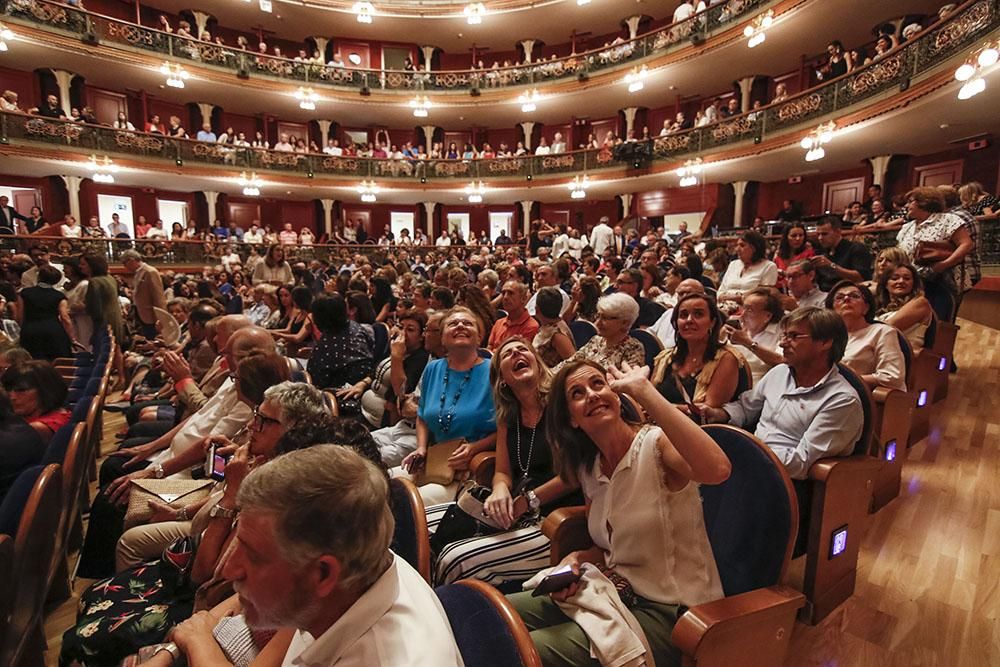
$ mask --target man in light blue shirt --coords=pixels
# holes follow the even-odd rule
[[[216,134],[212,130],[210,123],[204,123],[202,129],[198,131],[196,138],[198,141],[209,142],[216,142],[217,138]]]
[[[780,339],[785,361],[772,369],[750,390],[720,409],[702,405],[702,416],[708,422],[730,422],[741,427],[757,422],[755,435],[775,453],[793,479],[806,479],[813,463],[822,458],[849,455],[861,434],[863,423],[863,411],[856,389],[838,372],[837,363],[843,356],[848,336],[846,328],[839,315],[828,309],[802,307],[785,316],[781,323],[783,333]]]

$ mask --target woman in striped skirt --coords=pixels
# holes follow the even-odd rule
[[[545,405],[551,372],[528,341],[518,336],[506,341],[496,350],[491,362],[490,375],[497,415],[496,462],[491,494],[484,504],[484,512],[508,530],[494,535],[464,539],[448,544],[439,552],[435,568],[435,581],[439,586],[463,578],[476,578],[495,584],[528,579],[549,563],[549,541],[540,531],[540,516],[566,502],[560,503],[577,488],[560,481],[555,474],[551,450],[544,426]],[[448,508],[448,504],[429,507],[426,514],[432,533]]]

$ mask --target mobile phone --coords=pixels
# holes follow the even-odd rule
[[[737,318],[730,318],[726,320],[725,324],[735,329],[742,329],[742,323],[741,319]]]
[[[545,595],[556,591],[563,590],[581,578],[582,573],[573,571],[572,566],[568,565],[553,571],[543,579],[533,590],[531,595],[535,597]]]
[[[216,452],[216,445],[212,444],[208,451],[205,464],[205,476],[217,481],[223,481],[225,476],[224,471],[229,459],[226,457]]]

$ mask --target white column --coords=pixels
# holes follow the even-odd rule
[[[519,123],[524,135],[524,145],[526,149],[530,151],[532,147],[531,144],[531,140],[533,129],[536,123],[532,121],[524,121]]]
[[[532,201],[520,201],[519,203],[521,207],[523,220],[522,225],[522,233],[526,238],[530,231],[531,212],[534,202]]]
[[[623,211],[623,219],[628,219],[630,215],[631,211],[631,205],[633,198],[633,193],[623,193],[616,196],[621,200]]]
[[[639,24],[642,18],[640,15],[634,15],[624,19],[629,31],[630,39],[634,39],[637,37],[638,33]]]
[[[321,149],[326,146],[329,138],[329,131],[333,121],[328,120],[318,119],[314,122],[316,122],[320,130],[322,141],[320,147]]]
[[[311,36],[316,45],[316,49],[320,54],[324,62],[326,62],[326,50],[329,43],[329,38],[320,36]],[[310,56],[313,54],[309,54]]]
[[[437,47],[427,45],[419,47],[421,50],[424,57],[424,67],[425,71],[431,71],[432,59]]]
[[[63,175],[61,176],[67,188],[70,210],[70,214],[78,221],[82,224],[80,209],[80,199],[79,197],[80,189],[83,178],[79,176],[71,175]]]
[[[197,37],[200,38],[207,28],[207,22],[211,17],[210,15],[200,11],[192,11],[192,14],[195,20],[196,25],[198,29],[197,33]]]
[[[743,227],[743,217],[744,197],[748,181],[737,181],[730,184],[733,186],[735,199],[734,204],[734,212],[733,221],[734,227]]]
[[[212,191],[204,191],[203,194],[205,195],[207,202],[208,214],[209,220],[207,221],[210,227],[214,224],[215,220],[219,217],[217,211],[217,204],[219,193]]]
[[[426,215],[425,232],[428,238],[429,242],[433,245],[436,239],[433,227],[434,216],[434,212],[438,202],[422,202],[425,209]]]
[[[741,91],[741,111],[745,112],[751,110],[751,99],[752,88],[755,78],[754,76],[750,76],[739,79],[738,83]]]
[[[215,105],[208,103],[199,103],[197,105],[201,115],[201,124],[203,125],[207,123],[211,125],[213,110],[214,112]]]
[[[634,130],[635,119],[638,109],[637,107],[630,107],[622,110],[625,117],[626,123],[625,136],[628,137],[629,133]]]
[[[323,207],[324,217],[324,230],[328,237],[332,237],[334,233],[332,218],[332,210],[335,200],[331,199],[319,199]]]
[[[532,63],[532,54],[533,50],[536,40],[532,39],[526,39],[519,42],[520,46],[523,48],[524,54],[524,63]]]
[[[77,75],[71,72],[59,69],[50,69],[54,76],[59,89],[60,105],[67,115],[69,115],[72,107],[70,91],[72,81]]]
[[[425,142],[425,151],[429,154],[433,145],[433,138],[436,127],[434,126],[422,126],[421,128],[424,134]]]
[[[893,156],[891,155],[884,155],[867,158],[871,165],[873,174],[873,185],[883,186],[889,164]]]

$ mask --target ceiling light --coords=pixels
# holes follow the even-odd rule
[[[8,51],[8,41],[13,41],[14,37],[14,33],[2,23],[0,23],[0,52],[4,52]]]
[[[958,95],[958,99],[963,100],[967,100],[979,94],[985,90],[986,86],[986,82],[981,76],[977,76],[965,83],[960,90]]]
[[[260,195],[260,189],[264,183],[257,177],[255,172],[252,172],[249,178],[247,176],[245,171],[240,174],[239,183],[242,187],[242,192],[244,196],[251,196],[255,197]]]
[[[964,83],[959,92],[958,96],[959,100],[967,100],[977,95],[985,90],[986,84],[984,77],[986,71],[1000,62],[1000,45],[994,42],[986,42],[977,52],[973,52],[967,60],[957,68],[954,74],[956,80]]]
[[[464,9],[464,13],[467,19],[468,24],[473,25],[477,25],[482,23],[482,19],[486,12],[486,9],[483,3],[474,3],[467,5]]]
[[[577,5],[579,6],[589,5],[591,0],[577,0]]]
[[[357,22],[367,24],[371,24],[375,13],[375,9],[371,2],[363,0],[353,4],[353,10],[356,15]]]
[[[701,158],[698,158],[686,161],[684,165],[675,171],[680,178],[679,185],[682,187],[689,187],[698,184],[698,175],[703,171],[703,162]]]
[[[362,59],[360,55],[355,52],[351,52],[348,56],[348,62],[356,66],[360,66],[362,63]]]
[[[833,133],[836,128],[835,122],[830,122],[822,124],[801,140],[800,146],[807,151],[805,158],[807,162],[813,162],[824,158],[826,153],[822,145],[830,142],[833,137]]]
[[[571,199],[577,200],[586,198],[586,188],[590,186],[588,175],[583,175],[582,179],[578,174],[568,185],[570,192]]]
[[[379,188],[374,181],[369,181],[365,180],[358,186],[357,190],[361,197],[361,201],[367,203],[374,203],[377,198],[376,196],[380,189]]]
[[[644,65],[640,68],[634,68],[626,75],[624,80],[628,85],[628,91],[632,93],[640,91],[644,88],[644,82],[648,74],[648,70],[646,65]]]
[[[976,66],[968,62],[967,62],[956,68],[955,75],[956,80],[963,82],[971,78],[976,73]]]
[[[273,9],[272,2],[271,0],[259,0],[259,4],[260,10],[266,13],[272,13]]]
[[[977,60],[981,67],[990,67],[997,63],[1000,58],[1000,52],[995,46],[988,46],[979,53]]]
[[[426,118],[429,114],[431,103],[428,97],[424,96],[422,97],[418,95],[414,99],[410,101],[409,105],[413,110],[413,116],[420,118]]]
[[[486,185],[481,181],[477,182],[473,181],[465,189],[467,196],[468,202],[477,204],[483,202],[483,197],[486,192]]]
[[[178,64],[164,62],[158,71],[166,77],[166,85],[170,87],[181,89],[185,88],[185,82],[191,75]]]
[[[115,182],[114,173],[118,173],[119,169],[108,156],[104,156],[100,161],[95,155],[91,155],[87,166],[91,172],[91,178],[95,183],[112,184]]]
[[[304,110],[309,110],[311,111],[316,109],[316,102],[320,99],[318,94],[311,87],[300,87],[294,95],[299,101],[299,107]]]
[[[774,16],[773,9],[768,11],[756,17],[744,27],[744,34],[748,39],[748,48],[754,48],[763,43],[766,39],[765,31],[773,25]]]
[[[533,89],[532,91],[524,93],[517,98],[517,100],[521,105],[521,111],[524,113],[531,113],[535,111],[537,107],[537,103],[541,96],[537,89]]]

